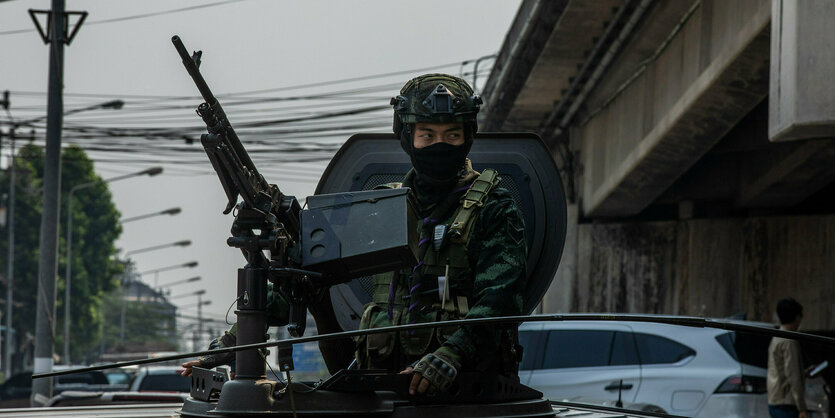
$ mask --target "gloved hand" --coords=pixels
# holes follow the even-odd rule
[[[417,362],[412,371],[414,374],[410,386],[410,394],[422,394],[428,391],[430,394],[436,391],[446,391],[453,383],[461,367],[460,356],[450,348],[446,347],[441,347],[433,353],[427,354]]]
[[[221,365],[230,365],[235,359],[235,352],[228,352],[226,353],[219,353],[219,354],[203,356],[199,358],[200,366],[207,369],[211,369]],[[220,348],[232,347],[236,345],[236,335],[227,331],[224,335],[214,340],[210,343],[209,350]]]
[[[186,362],[181,365],[184,369],[179,373],[184,376],[189,376],[192,372],[192,367],[196,366],[207,369],[211,369],[223,365],[232,365],[232,372],[234,377],[234,370],[235,352],[228,352],[212,355],[202,356],[197,360]],[[209,346],[209,350],[213,350],[219,348],[231,347],[236,345],[236,335],[228,330],[224,335],[213,340]]]

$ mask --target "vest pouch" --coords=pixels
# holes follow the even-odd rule
[[[431,329],[425,329],[405,331],[400,332],[401,345],[404,352],[407,356],[423,356],[428,352],[429,348],[432,343],[435,330]],[[416,310],[402,316],[404,319],[403,324],[414,323],[434,322],[436,313],[432,310],[424,315]]]
[[[436,333],[435,335],[438,345],[443,345],[447,339],[451,337],[459,328],[458,326],[450,326],[448,327],[440,327],[436,329]],[[457,320],[462,318],[452,312],[444,311],[442,315],[441,321]],[[446,303],[454,303],[454,301],[449,301]]]
[[[357,343],[358,353],[362,363],[368,363],[373,364],[378,363],[389,358],[394,350],[396,341],[396,333],[382,333],[380,334],[373,334],[359,337]],[[402,312],[398,309],[393,310],[392,314],[392,319],[389,319],[387,306],[371,302],[366,307],[359,328],[362,329],[371,329],[391,326],[398,323]]]

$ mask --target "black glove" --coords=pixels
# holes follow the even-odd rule
[[[427,380],[441,392],[446,391],[453,383],[461,366],[457,359],[452,356],[448,355],[443,351],[439,350],[434,353],[427,354],[417,362],[413,369],[414,373],[420,374],[423,378]]]
[[[235,352],[226,352],[212,355],[203,356],[198,359],[202,368],[211,369],[223,365],[230,365],[234,373]],[[224,335],[212,341],[209,346],[209,350],[214,350],[220,348],[232,347],[236,345],[236,336],[228,331],[224,333]]]

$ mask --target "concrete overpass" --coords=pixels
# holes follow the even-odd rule
[[[547,311],[600,311],[649,312],[719,316],[744,313],[751,319],[771,321],[774,304],[782,297],[793,296],[806,306],[808,327],[835,328],[835,135],[835,34],[829,23],[835,20],[835,3],[756,0],[598,0],[524,0],[504,42],[494,68],[482,90],[486,103],[481,122],[485,130],[537,132],[546,140],[562,170],[572,208],[565,260],[542,307]]]

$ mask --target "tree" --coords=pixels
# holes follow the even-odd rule
[[[38,153],[35,147],[22,147],[15,159],[15,212],[14,216],[15,232],[14,277],[14,301],[12,324],[18,339],[17,343],[21,343],[26,333],[34,334],[38,260],[39,254],[38,247],[42,206],[42,187],[41,178],[33,162],[38,159],[43,159],[43,152]],[[8,222],[0,231],[0,263],[3,267],[3,275],[5,276],[8,264]],[[8,170],[0,175],[0,190],[4,198],[4,204],[8,206],[9,186],[9,174]],[[2,294],[5,299],[8,282],[4,281],[2,285]],[[3,306],[4,317],[3,324],[5,324],[5,306]],[[15,367],[20,370],[22,364]]]
[[[103,352],[131,353],[161,351],[173,351],[177,350],[176,339],[172,339],[172,335],[176,335],[173,307],[162,301],[155,303],[140,302],[123,299],[123,292],[119,289],[104,295],[104,310],[105,320],[102,331],[105,341],[101,348]],[[124,342],[120,342],[121,328],[121,313],[123,303],[125,307],[125,319]]]
[[[75,185],[103,180],[93,171],[93,163],[80,148],[72,146],[62,150],[61,191],[62,195],[60,216],[58,274],[56,318],[56,348],[63,344],[63,329],[66,262],[66,222],[68,208],[73,212],[72,239],[71,330],[71,358],[78,360],[95,350],[99,343],[102,300],[103,294],[117,287],[122,265],[116,258],[115,242],[121,232],[120,217],[106,183],[100,183],[74,193],[71,209],[67,198],[70,190]],[[15,301],[24,304],[15,308],[13,322],[16,330],[34,332],[37,281],[39,234],[40,226],[44,153],[42,148],[30,144],[22,147],[16,159],[17,181],[15,219]],[[6,266],[6,250],[8,243],[4,242],[0,258]],[[4,173],[1,187],[8,190],[8,177]]]

